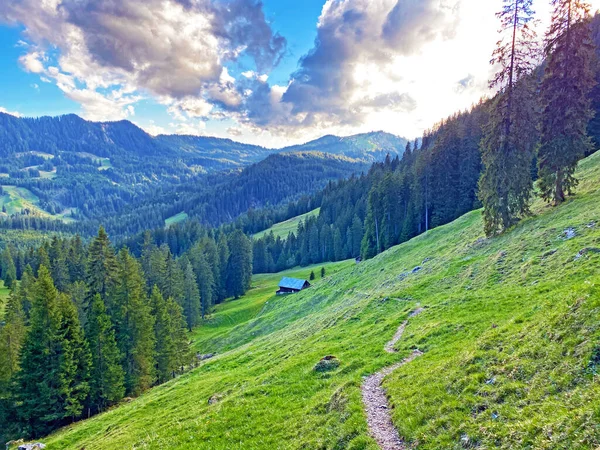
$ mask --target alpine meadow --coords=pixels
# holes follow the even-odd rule
[[[227,449],[353,450],[464,449],[596,450],[600,443],[600,0],[262,0],[10,0],[0,3],[0,309],[0,440],[8,450]]]

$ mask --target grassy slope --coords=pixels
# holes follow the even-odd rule
[[[457,448],[487,448],[586,449],[600,446],[600,326],[600,255],[590,253],[575,262],[574,257],[583,247],[600,247],[600,153],[583,162],[579,194],[558,210],[535,204],[536,216],[526,220],[508,234],[492,240],[482,239],[480,213],[476,211],[361,264],[349,267],[295,296],[270,299],[255,318],[233,328],[220,348],[231,348],[183,377],[153,390],[131,403],[60,431],[46,440],[52,449],[83,448],[274,449],[377,449],[368,434],[360,396],[362,377],[401,359],[417,347],[426,353],[385,380],[395,424],[406,439],[424,449]],[[396,355],[384,353],[383,346],[411,310],[420,303],[426,311],[410,322]],[[335,354],[342,362],[337,371],[320,375],[311,370],[320,357]],[[574,227],[578,236],[567,241],[560,236],[566,227]],[[403,275],[419,264],[423,268],[417,274]],[[208,339],[201,348],[209,350]]]
[[[186,221],[188,218],[188,214],[184,212],[182,212],[166,219],[165,220],[165,226],[168,227],[173,225],[179,223]]]
[[[261,232],[255,234],[252,238],[258,239],[271,232],[273,232],[275,237],[287,238],[290,232],[296,232],[300,221],[306,220],[306,218],[314,216],[318,216],[321,208],[318,208],[305,214],[294,217],[283,222],[278,223],[274,225],[270,228]]]
[[[51,218],[64,221],[62,222],[74,222],[72,218],[62,214],[53,215],[40,208],[39,203],[39,198],[27,188],[6,185],[2,187],[5,195],[0,196],[0,209],[5,206],[6,214],[0,212],[0,218],[6,215],[11,215],[22,212],[23,209],[28,209],[36,213],[35,214],[45,218]]]

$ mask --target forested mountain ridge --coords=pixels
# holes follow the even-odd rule
[[[275,204],[269,195],[274,194],[277,203],[298,198],[301,194],[314,192],[325,185],[321,182],[348,176],[365,168],[365,163],[384,156],[387,151],[396,154],[403,150],[393,146],[404,140],[382,133],[371,133],[367,139],[363,136],[325,139],[339,141],[335,147],[324,146],[335,153],[336,158],[325,157],[324,152],[307,155],[313,151],[312,145],[295,147],[293,152],[239,143],[231,140],[209,137],[166,135],[153,137],[129,121],[99,123],[86,121],[73,114],[59,117],[21,118],[0,112],[0,179],[2,185],[19,188],[26,200],[35,199],[35,207],[24,208],[16,195],[3,199],[0,219],[8,219],[4,226],[23,228],[54,229],[61,226],[41,223],[53,219],[83,222],[92,221],[92,225],[81,225],[92,234],[100,222],[110,222],[116,214],[129,214],[135,207],[149,203],[157,204],[162,197],[173,195],[166,202],[172,204],[174,212],[179,206],[179,192],[191,195],[179,212],[194,209],[198,212],[202,205],[193,205],[194,199],[208,188],[223,187],[238,176],[243,176],[237,185],[245,183],[243,168],[262,161],[270,155],[289,155],[274,158],[250,171],[256,175],[266,166],[272,166],[270,170],[267,191],[257,185],[254,197],[244,204],[253,208]],[[304,153],[307,157],[292,175],[303,188],[294,192],[293,180],[277,180],[276,163],[285,164],[291,153]],[[238,209],[215,218],[199,217],[204,222],[217,223],[234,218],[242,212]],[[157,221],[151,221],[142,226],[140,221],[133,232],[160,225],[169,215],[163,211],[155,213],[164,217]],[[320,158],[326,161],[322,169],[308,163],[311,158]],[[278,196],[278,184],[287,183],[284,194]],[[302,170],[309,170],[310,174],[302,174]],[[122,230],[112,230],[116,236]]]
[[[342,155],[371,162],[380,161],[389,154],[393,157],[397,155],[401,156],[405,148],[408,141],[405,139],[389,133],[383,132],[371,132],[344,137],[340,137],[332,135],[328,135],[301,145],[286,147],[281,151],[289,152],[313,150],[328,153]]]

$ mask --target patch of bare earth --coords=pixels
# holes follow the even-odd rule
[[[371,435],[383,450],[405,450],[407,448],[397,430],[392,423],[385,391],[381,386],[382,382],[385,377],[404,365],[409,363],[422,354],[419,350],[415,350],[411,355],[400,362],[387,367],[365,379],[361,388],[363,401],[365,408],[369,430]],[[408,323],[408,319],[399,326],[399,328],[393,338],[384,346],[384,350],[389,353],[396,353],[394,346],[401,338]],[[421,307],[409,314],[409,318],[419,315],[423,310]]]

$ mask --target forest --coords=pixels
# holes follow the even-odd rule
[[[126,397],[133,397],[188,370],[199,362],[191,349],[188,331],[197,326],[213,305],[227,298],[242,296],[250,286],[252,271],[251,241],[240,231],[216,235],[207,233],[182,256],[175,258],[166,246],[156,247],[147,233],[139,259],[126,248],[116,251],[101,227],[96,237],[87,245],[78,237],[63,239],[56,237],[39,247],[21,251],[5,248],[0,255],[0,277],[11,290],[0,329],[0,421],[3,425],[0,437],[6,441],[13,435],[42,436],[61,426],[102,411]]]

